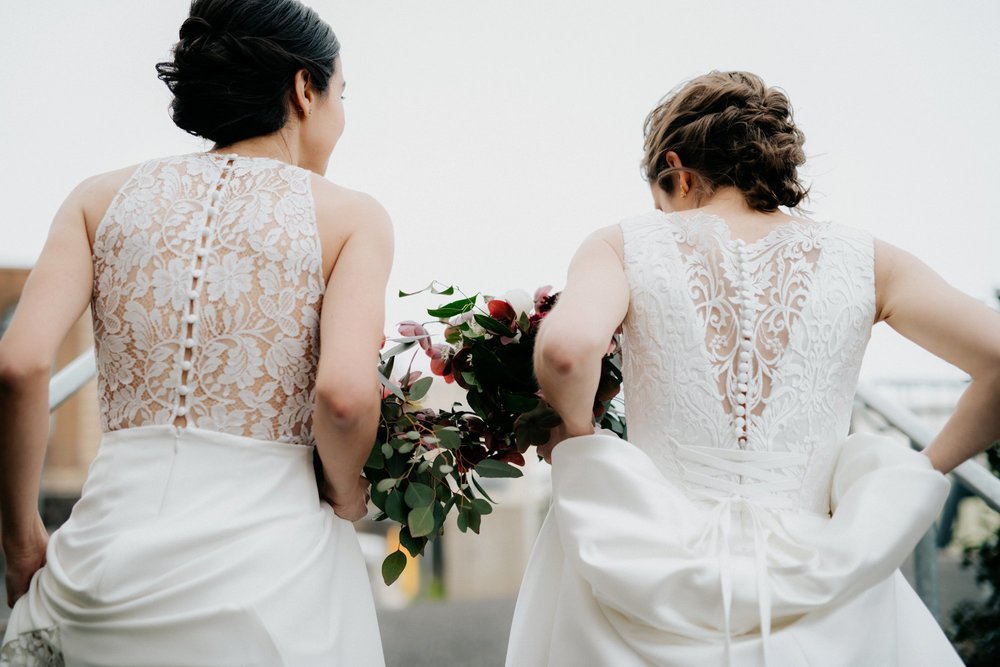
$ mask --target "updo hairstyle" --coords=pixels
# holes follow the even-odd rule
[[[157,75],[175,95],[169,109],[174,123],[188,133],[208,139],[221,147],[249,138],[273,133],[286,125],[296,72],[307,70],[312,87],[322,95],[328,88],[340,46],[332,29],[310,8],[295,0],[193,0],[188,16],[179,29],[179,40],[173,47],[173,60],[156,64]]]
[[[804,134],[794,125],[790,101],[780,89],[767,87],[758,75],[742,71],[724,72],[714,71],[690,80],[666,96],[648,116],[644,124],[645,151],[642,166],[646,179],[671,194],[673,187],[672,174],[681,171],[692,173],[696,196],[708,197],[719,187],[734,186],[740,190],[750,208],[765,212],[775,211],[779,205],[795,209],[807,196],[808,190],[799,180],[797,168],[805,163]],[[666,158],[667,151],[675,151],[683,165],[678,168],[669,168]]]

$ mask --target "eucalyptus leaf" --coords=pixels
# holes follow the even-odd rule
[[[426,395],[433,383],[433,378],[428,376],[419,379],[410,386],[409,393],[409,400],[414,401],[420,400],[422,398]]]
[[[429,505],[412,509],[409,513],[407,519],[407,524],[411,534],[414,537],[420,537],[428,535],[434,530],[434,519],[432,506]]]
[[[449,450],[458,448],[461,444],[461,437],[459,433],[453,430],[445,429],[441,429],[434,431],[441,447]]]
[[[477,464],[474,469],[481,477],[496,478],[518,478],[524,475],[522,471],[510,464],[493,459],[484,459]]]
[[[393,490],[387,496],[384,511],[388,517],[394,521],[402,523],[406,521],[406,510],[403,499],[403,495],[398,490]]]
[[[434,501],[435,493],[431,487],[420,483],[410,483],[405,494],[405,503],[412,508],[424,507],[429,505]]]
[[[383,492],[387,492],[391,489],[394,488],[398,480],[394,478],[390,477],[378,482],[376,486],[376,490]]]
[[[390,585],[396,581],[406,567],[407,561],[405,554],[402,551],[398,550],[388,555],[384,560],[381,567],[383,579],[386,585]]]

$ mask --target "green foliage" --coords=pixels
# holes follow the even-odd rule
[[[984,599],[976,601],[964,601],[952,613],[953,628],[951,639],[968,667],[993,667],[1000,664],[1000,531],[979,546],[967,548],[964,555],[963,567],[976,566],[976,581],[990,591]],[[1000,477],[1000,441],[987,452],[990,466],[996,475]]]
[[[426,312],[444,328],[443,343],[431,344],[431,336],[422,324],[410,321],[399,324],[402,337],[380,357],[379,376],[384,388],[379,431],[363,472],[371,484],[372,502],[379,511],[376,520],[390,520],[400,525],[400,548],[384,559],[381,572],[387,585],[397,580],[407,563],[403,549],[415,557],[422,554],[427,544],[440,536],[449,517],[454,516],[458,530],[480,532],[482,517],[492,513],[492,500],[480,482],[480,478],[514,478],[522,476],[523,455],[530,446],[547,443],[552,428],[562,423],[557,413],[541,398],[532,366],[534,343],[541,320],[554,304],[557,296],[536,297],[534,313],[516,313],[508,302],[486,299],[485,310],[478,295],[461,297]],[[429,355],[433,373],[464,388],[469,409],[434,410],[421,405],[434,380],[408,370],[398,381],[393,378],[397,358],[411,350]],[[616,342],[604,361],[594,409],[595,421],[624,437],[624,419],[614,403],[621,385],[620,355]],[[419,292],[450,296],[461,290],[434,282]]]

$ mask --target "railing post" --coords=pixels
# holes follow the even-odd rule
[[[941,624],[939,586],[937,536],[937,526],[935,522],[922,537],[914,549],[914,575],[916,592],[936,620]],[[915,449],[919,449],[916,443],[911,440],[911,446]]]

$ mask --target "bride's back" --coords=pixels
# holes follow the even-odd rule
[[[190,426],[269,440],[310,444],[321,303],[325,287],[321,248],[308,171],[271,159],[219,154],[193,154],[150,161],[140,166],[118,192],[95,233],[93,313],[102,426],[105,431],[148,425]]]
[[[668,214],[657,212],[623,222],[624,264],[630,290],[629,313],[625,321],[624,371],[630,440],[647,451],[665,471],[715,493],[731,481],[743,490],[759,482],[794,504],[826,512],[828,482],[837,443],[847,435],[856,380],[875,315],[873,244],[869,235],[835,223],[791,220],[777,224],[770,233],[749,243],[734,238],[722,217],[697,210]]]

